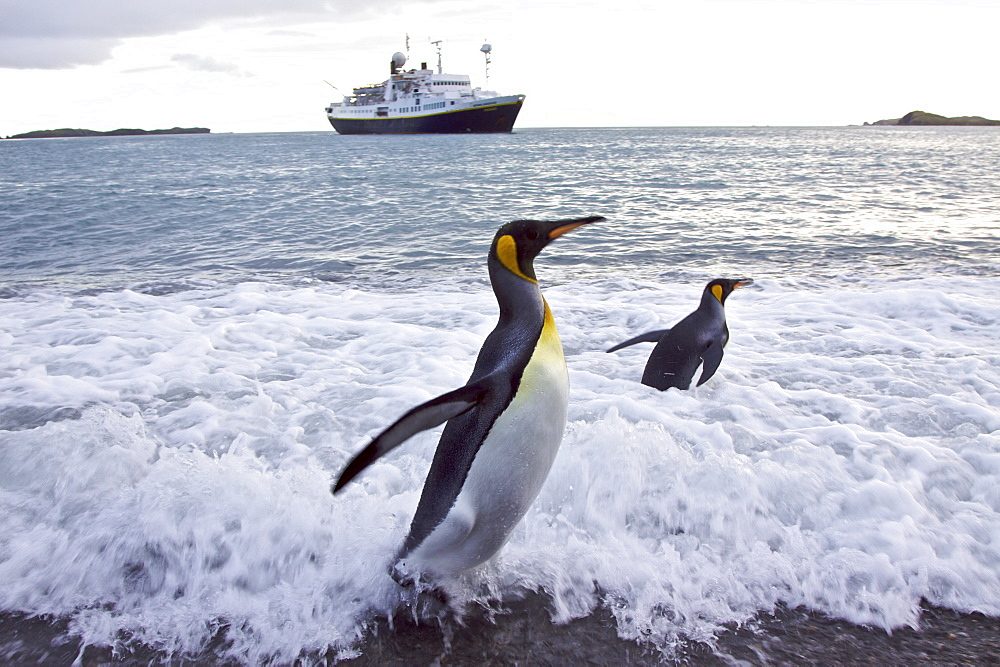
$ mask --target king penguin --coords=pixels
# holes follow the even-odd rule
[[[670,329],[651,331],[640,335],[612,347],[606,351],[611,352],[642,342],[652,342],[656,344],[646,364],[641,382],[662,391],[672,387],[688,389],[698,366],[702,364],[702,373],[696,385],[701,385],[714,375],[721,363],[724,347],[729,339],[729,330],[726,321],[724,306],[726,299],[735,289],[753,283],[752,278],[714,279],[705,286],[699,307]]]
[[[467,384],[411,409],[379,435],[347,465],[332,490],[335,494],[368,465],[418,432],[447,423],[440,438],[409,530],[390,573],[402,585],[423,574],[433,577],[450,576],[482,564],[498,552],[538,494],[552,464],[564,433],[568,404],[568,374],[555,322],[536,280],[532,261],[550,241],[582,225],[604,220],[597,216],[570,220],[548,221],[518,220],[501,225],[494,238],[487,261],[490,280],[499,305],[499,321],[482,346]]]

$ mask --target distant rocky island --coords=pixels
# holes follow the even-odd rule
[[[1000,120],[991,120],[978,116],[947,117],[922,111],[913,111],[899,118],[880,120],[872,123],[864,122],[865,126],[878,125],[924,126],[1000,126]]]
[[[14,139],[29,138],[53,138],[76,137],[117,136],[178,134],[203,134],[210,133],[209,128],[185,128],[175,127],[170,129],[144,130],[140,129],[124,128],[104,132],[85,129],[73,129],[67,128],[35,131],[14,135],[8,138]]]

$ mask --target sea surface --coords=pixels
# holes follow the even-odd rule
[[[421,433],[373,465],[336,497],[329,487],[351,456],[412,406],[464,384],[498,313],[484,264],[493,232],[506,220],[607,216],[555,241],[536,260],[536,271],[562,336],[571,383],[569,418],[562,446],[539,498],[495,559],[447,584],[452,613],[518,614],[518,600],[537,600],[552,631],[600,616],[618,638],[666,659],[781,611],[794,609],[889,632],[919,628],[927,609],[1000,617],[1000,132],[995,128],[788,128],[519,129],[510,135],[369,137],[316,133],[194,135],[0,141],[0,611],[7,620],[37,617],[59,623],[64,642],[251,663],[365,657],[374,636],[409,622],[441,623],[440,611],[394,583],[386,570],[413,514],[440,429]],[[647,330],[666,328],[695,308],[705,283],[716,276],[754,278],[726,302],[731,339],[718,374],[696,390],[659,392],[638,383],[650,344],[607,354],[605,348]]]

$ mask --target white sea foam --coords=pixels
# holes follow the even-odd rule
[[[545,288],[564,342],[572,387],[567,435],[541,495],[498,558],[454,583],[458,603],[540,589],[553,598],[556,620],[565,621],[606,605],[618,620],[619,633],[667,648],[684,637],[708,640],[727,622],[743,622],[781,602],[884,628],[917,624],[920,599],[955,609],[1000,615],[1000,292],[996,279],[934,278],[903,280],[874,277],[864,281],[760,280],[727,301],[732,338],[717,376],[694,390],[659,392],[638,383],[650,344],[606,354],[603,349],[643,331],[668,326],[695,307],[702,285],[615,280],[568,283]],[[463,384],[496,315],[495,300],[481,280],[384,293],[318,283],[292,287],[260,283],[153,295],[124,290],[76,297],[37,291],[0,303],[0,607],[72,617],[74,630],[91,642],[112,643],[120,631],[171,651],[197,650],[225,623],[232,656],[245,660],[284,659],[330,646],[350,652],[372,617],[397,612],[403,595],[385,571],[406,532],[436,443],[437,431],[422,433],[373,465],[335,498],[328,487],[348,459],[374,435],[413,405]]]

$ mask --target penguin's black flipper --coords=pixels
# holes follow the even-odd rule
[[[720,340],[714,340],[706,349],[702,355],[703,365],[702,370],[702,374],[696,386],[699,386],[712,377],[720,365],[723,357],[723,346]]]
[[[671,329],[666,329],[662,330],[651,331],[640,335],[626,341],[618,344],[605,351],[609,353],[616,351],[625,347],[644,342],[656,343]]]
[[[331,490],[335,494],[371,463],[417,433],[437,426],[468,411],[480,402],[487,392],[487,386],[481,382],[475,382],[437,397],[413,408],[380,434],[374,438],[370,444],[350,461]]]

